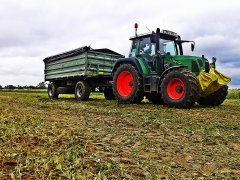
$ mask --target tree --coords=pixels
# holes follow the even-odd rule
[[[3,89],[1,85],[0,84],[0,89]]]
[[[29,84],[28,89],[36,89],[36,87],[32,85],[30,85]]]
[[[17,89],[23,89],[23,87],[19,85],[18,84]]]
[[[15,89],[16,87],[12,85],[9,85],[5,86],[5,89]]]
[[[37,86],[38,89],[45,89],[46,88],[45,83],[46,82],[40,82]]]

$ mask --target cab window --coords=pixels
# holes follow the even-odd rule
[[[129,57],[135,57],[136,55],[136,54],[137,40],[133,40],[132,42],[132,46],[129,54]]]
[[[156,45],[155,43],[151,43],[150,40],[150,38],[148,37],[146,38],[142,38],[141,42],[140,43],[140,49],[139,47],[140,51],[139,53],[141,56],[141,54],[145,55],[149,55],[151,56],[155,55],[156,49]]]
[[[155,71],[156,67],[155,69],[156,59],[155,55],[156,53],[156,45],[155,43],[151,43],[150,38],[151,37],[146,37],[148,38],[142,38],[140,42],[139,53],[140,57],[142,57],[147,64],[150,70],[151,71]]]
[[[161,55],[177,55],[176,49],[174,41],[167,40],[161,39],[160,42],[160,51]]]

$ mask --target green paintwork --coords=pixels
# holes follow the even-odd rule
[[[173,56],[169,55],[163,55],[164,63],[168,68],[174,66],[186,66],[191,72],[192,70],[192,62],[195,61],[200,71],[194,72],[196,75],[197,76],[199,75],[201,70],[205,70],[205,60],[202,59],[202,57],[193,56],[181,55],[177,55]],[[146,60],[145,62],[143,59],[144,58],[138,57],[138,61],[141,66],[144,75],[156,74],[155,73],[157,72],[150,71],[149,65],[148,67]],[[200,62],[201,60],[201,64]]]
[[[191,72],[192,70],[192,62],[195,61],[200,71],[194,72],[196,75],[197,76],[198,76],[201,70],[205,70],[205,60],[202,60],[202,57],[193,56],[183,55],[177,55],[173,56],[169,55],[165,55],[164,58],[164,64],[168,64],[171,66],[169,67],[174,66],[180,65],[182,66],[186,66]],[[202,63],[199,62],[201,61]]]
[[[45,80],[47,81],[56,80],[64,78],[86,77],[89,77],[105,75],[111,75],[114,64],[118,58],[121,58],[119,56],[111,54],[95,52],[88,51],[76,56],[63,59],[51,62],[45,64]]]
[[[150,72],[150,71],[144,60],[141,58],[137,58],[140,65],[143,73],[144,75],[148,75]]]

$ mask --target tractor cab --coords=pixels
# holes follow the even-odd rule
[[[191,47],[192,52],[196,44],[192,41],[181,40],[181,37],[176,33],[171,31],[165,30],[157,30],[155,34],[155,32],[143,34],[135,34],[135,36],[131,37],[132,45],[130,50],[129,57],[133,57],[140,58],[147,68],[146,74],[157,74],[161,75],[166,68],[171,66],[176,65],[174,59],[183,56],[183,52],[182,43],[188,42],[192,42]],[[181,65],[188,66],[192,69],[192,65],[189,61],[181,62]],[[195,70],[198,74],[202,68],[205,68],[200,66]],[[203,66],[204,62],[199,63]],[[196,65],[198,66],[198,64],[193,64]]]
[[[142,34],[130,38],[131,41],[132,39],[132,46],[130,52],[129,57],[133,57],[140,56],[143,54],[147,54],[152,56],[157,54],[156,44],[155,37],[153,36],[157,35],[153,32],[152,33]],[[163,30],[160,34],[159,51],[160,54],[163,55],[183,55],[182,46],[180,42],[180,36],[177,35],[177,34],[170,31]]]

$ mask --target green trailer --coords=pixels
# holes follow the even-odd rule
[[[80,48],[59,54],[52,56],[48,57],[43,60],[45,64],[45,81],[49,81],[48,92],[49,97],[54,99],[58,98],[59,94],[75,94],[76,99],[81,100],[86,100],[89,98],[90,92],[96,90],[103,91],[106,99],[114,99],[114,96],[112,92],[112,70],[116,60],[120,58],[124,58],[124,56],[109,49],[93,49],[87,46],[85,46]]]

